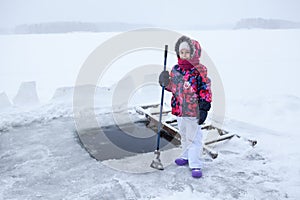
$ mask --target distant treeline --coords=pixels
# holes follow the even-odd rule
[[[0,28],[0,31],[9,33],[22,34],[30,34],[51,33],[56,33],[79,32],[113,32],[124,31],[145,27],[151,27],[151,25],[143,24],[133,24],[113,22],[114,23],[99,23],[77,22],[50,22],[48,23],[25,24],[24,24],[16,26],[14,29],[7,31],[9,30],[1,30]]]
[[[244,29],[242,28],[250,29],[254,28],[271,29],[293,29],[300,28],[300,23],[298,22],[294,22],[286,20],[274,19],[253,18],[252,18],[247,18],[249,19],[242,19],[238,22],[234,28],[235,29]]]

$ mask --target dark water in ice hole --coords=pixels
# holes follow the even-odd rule
[[[92,157],[100,161],[111,159],[118,159],[139,154],[141,153],[154,152],[156,150],[157,140],[157,133],[150,129],[146,127],[145,123],[137,122],[133,124],[126,124],[121,126],[113,125],[100,128],[102,129],[96,128],[83,130],[78,133],[81,142],[84,147],[89,153]],[[160,140],[160,150],[164,150],[173,148],[179,145],[178,141],[174,140],[172,136],[169,135],[164,131]]]

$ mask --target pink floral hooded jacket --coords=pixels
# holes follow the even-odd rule
[[[191,40],[188,38],[183,36],[183,40],[176,43],[175,50],[177,54],[178,60],[178,64],[173,67],[170,73],[170,82],[166,88],[167,91],[172,92],[172,97],[171,101],[172,113],[173,114],[180,117],[198,117],[200,108],[202,104],[209,104],[210,109],[210,103],[212,100],[211,86],[211,82],[207,75],[207,69],[204,65],[200,64],[201,48],[199,43],[195,40]],[[179,43],[183,41],[187,38],[188,43],[191,47],[192,50],[191,53],[192,58],[189,60],[184,60],[180,59],[179,54]]]

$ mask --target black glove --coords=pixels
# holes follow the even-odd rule
[[[207,111],[201,110],[199,112],[199,116],[198,123],[199,125],[203,124],[207,117],[208,113]]]
[[[209,109],[210,111],[211,105],[209,102],[203,101],[199,103],[199,116],[198,123],[199,125],[203,124],[207,117],[208,113]]]
[[[159,76],[159,84],[162,86],[167,86],[169,84],[170,80],[170,76],[168,71],[162,71],[160,75]]]

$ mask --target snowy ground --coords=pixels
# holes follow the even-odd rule
[[[300,177],[299,131],[300,97],[298,73],[300,61],[298,57],[300,46],[299,30],[239,30],[235,31],[216,31],[188,32],[188,34],[200,40],[204,48],[217,66],[224,85],[226,97],[226,119],[223,128],[249,138],[255,138],[259,142],[254,149],[241,139],[236,138],[213,147],[219,151],[219,157],[213,161],[205,154],[204,159],[203,179],[192,179],[189,169],[185,167],[178,167],[173,164],[167,165],[165,170],[143,173],[130,173],[113,169],[93,159],[89,155],[79,144],[74,125],[72,105],[72,88],[81,65],[89,53],[112,34],[88,33],[29,35],[0,35],[0,42],[0,93],[0,135],[0,199],[210,199],[299,199]],[[105,114],[110,110],[109,104],[110,88],[103,88],[97,97],[98,101],[95,112],[98,119],[108,124],[112,122]],[[144,158],[133,159],[128,158],[132,166],[138,167],[140,161],[146,162],[151,157],[150,162],[154,158],[152,153]],[[160,62],[160,53],[153,53],[140,64]],[[18,93],[17,89],[22,81],[36,81],[36,87],[33,82],[22,86]],[[108,86],[114,83],[104,77],[103,82]],[[159,92],[149,100],[158,102]],[[124,66],[124,74],[128,69],[128,63]],[[115,67],[120,67],[121,60]],[[35,94],[40,98],[38,103]],[[29,92],[33,96],[26,96]]]

